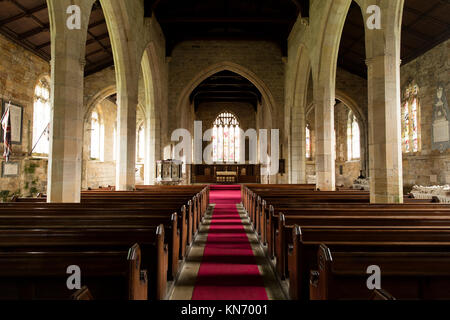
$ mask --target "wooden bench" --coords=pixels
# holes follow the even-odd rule
[[[166,288],[168,264],[168,251],[167,244],[164,243],[164,227],[161,225],[155,228],[153,227],[144,227],[132,230],[125,228],[118,227],[101,229],[102,228],[71,228],[67,226],[63,228],[28,228],[0,229],[0,250],[3,252],[14,252],[31,251],[35,252],[44,251],[58,252],[63,250],[92,251],[106,252],[113,251],[119,248],[127,248],[137,240],[140,245],[140,250],[142,253],[140,260],[143,266],[148,272],[150,281],[148,297],[152,299],[164,299],[166,292]]]
[[[6,212],[0,209],[0,230],[10,230],[20,228],[87,228],[105,229],[118,227],[133,230],[148,227],[157,227],[162,224],[165,229],[165,239],[169,248],[169,275],[171,279],[177,275],[178,269],[180,250],[180,234],[177,221],[177,215],[155,214],[151,212],[146,213],[129,209],[128,210],[122,209],[116,212],[102,208],[87,208],[83,209],[71,208],[73,209],[65,208],[63,212],[61,209],[51,209],[47,208],[37,212],[28,210],[17,210]]]
[[[318,250],[317,259],[318,271],[312,273],[310,283],[310,295],[312,300],[370,299],[373,294],[367,287],[366,282],[369,276],[366,272],[368,266],[375,265],[379,266],[381,270],[381,285],[398,299],[416,299],[427,300],[450,299],[450,256],[449,247],[441,247],[442,251],[429,251],[422,247],[420,251],[398,251],[387,252],[382,248],[372,247],[370,251],[337,251],[322,244]]]
[[[0,252],[0,299],[4,300],[19,299],[40,299],[65,300],[70,298],[71,291],[67,288],[67,280],[70,275],[67,272],[67,267],[73,265],[80,267],[82,282],[89,286],[97,299],[115,300],[119,299],[132,300],[147,300],[147,282],[145,270],[141,270],[141,254],[139,245],[135,244],[130,249],[115,249],[111,247],[104,251],[91,250],[87,251],[76,249],[61,248],[57,250],[50,250],[30,251],[22,250]]]
[[[329,228],[338,227],[377,227],[381,229],[384,227],[389,228],[395,227],[400,228],[421,228],[432,227],[438,229],[440,228],[445,229],[450,227],[450,213],[443,214],[439,212],[428,215],[419,209],[418,211],[410,210],[401,210],[375,209],[368,209],[364,214],[352,213],[345,209],[340,210],[338,209],[329,215],[325,215],[323,211],[317,210],[317,215],[286,215],[280,214],[278,225],[278,229],[274,236],[275,256],[277,260],[277,270],[282,278],[285,277],[287,269],[287,261],[286,261],[288,246],[286,240],[286,235],[294,225],[299,225],[302,229],[306,227]]]
[[[426,246],[429,251],[432,246],[439,248],[447,245],[450,249],[450,228],[446,229],[438,228],[402,228],[388,227],[380,228],[375,226],[351,227],[330,227],[326,228],[312,227],[304,227],[294,226],[291,230],[292,241],[289,241],[288,252],[288,265],[289,287],[290,295],[292,299],[309,300],[309,272],[317,268],[317,250],[321,244],[325,244],[334,249],[344,250],[350,248],[356,248],[370,251],[372,247],[383,245],[384,250],[391,251],[401,248],[401,250],[416,250],[417,248]]]

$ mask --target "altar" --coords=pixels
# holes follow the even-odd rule
[[[217,172],[216,173],[216,182],[219,183],[237,183],[237,172],[223,171],[219,171]]]
[[[192,165],[191,170],[191,183],[208,183],[212,184],[216,183],[223,184],[250,183],[260,183],[260,173],[261,169],[260,165],[242,164],[215,164],[211,165]]]

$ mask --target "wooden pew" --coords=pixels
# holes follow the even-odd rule
[[[120,211],[116,212],[102,208],[86,208],[82,209],[74,208],[65,208],[63,213],[61,209],[54,209],[46,208],[37,212],[26,210],[15,210],[11,213],[0,212],[0,229],[11,230],[21,228],[61,228],[84,228],[111,229],[119,227],[124,229],[135,230],[150,227],[156,228],[162,224],[165,229],[165,241],[167,242],[169,250],[169,279],[176,277],[178,270],[180,247],[180,236],[176,214],[168,215],[145,213],[138,211],[121,209]]]
[[[407,210],[402,211],[383,209],[367,209],[368,211],[362,214],[350,213],[344,208],[340,212],[338,208],[333,214],[326,215],[321,211],[317,209],[317,215],[286,215],[280,214],[278,225],[278,229],[275,235],[275,256],[277,259],[277,270],[282,278],[286,277],[287,267],[287,263],[286,259],[288,246],[286,242],[286,233],[295,225],[301,226],[302,228],[309,227],[331,228],[339,226],[356,227],[362,227],[366,226],[384,228],[382,227],[390,228],[394,227],[401,228],[418,228],[433,227],[437,229],[441,228],[444,229],[450,227],[450,214],[439,215],[439,212],[434,214],[427,215],[421,211]]]
[[[63,228],[10,228],[0,229],[0,250],[3,252],[19,252],[28,251],[37,252],[41,251],[48,252],[48,251],[55,252],[72,250],[79,251],[90,251],[107,252],[120,249],[125,250],[136,241],[140,242],[139,262],[148,272],[148,276],[150,280],[148,291],[148,297],[152,299],[164,299],[166,292],[168,257],[168,253],[167,246],[164,242],[164,227],[161,225],[155,228],[148,227],[132,230],[120,227],[103,229],[97,228],[70,228],[70,225]]]
[[[321,245],[317,254],[318,273],[314,273],[311,277],[310,291],[311,299],[315,300],[370,299],[373,293],[367,288],[366,282],[369,276],[366,272],[368,266],[375,265],[379,266],[381,270],[381,280],[382,286],[398,299],[414,299],[427,300],[450,299],[450,256],[449,247],[441,247],[442,251],[429,251],[425,248],[415,251],[399,251],[387,252],[382,248],[372,247],[370,251],[339,251],[331,249],[325,245]]]
[[[382,289],[375,289],[374,291],[373,289],[373,294],[371,300],[374,301],[380,301],[397,300],[391,294],[386,291]]]
[[[325,244],[331,248],[342,251],[345,250],[372,250],[372,248],[381,247],[386,251],[405,250],[415,251],[418,248],[427,248],[427,250],[439,250],[444,246],[450,249],[450,228],[406,228],[367,226],[353,227],[304,227],[294,226],[291,230],[292,241],[288,241],[288,268],[290,295],[292,299],[309,300],[309,274],[311,270],[317,270],[317,250],[321,244]]]
[[[179,188],[174,189],[164,188],[157,188],[154,186],[148,186],[152,189],[148,191],[134,192],[125,191],[113,192],[104,192],[88,191],[82,193],[82,203],[103,203],[107,202],[122,203],[137,203],[142,204],[147,203],[153,207],[155,203],[166,202],[167,208],[172,208],[171,204],[180,207],[186,204],[187,212],[187,228],[182,230],[182,238],[191,245],[193,237],[198,230],[199,221],[201,220],[207,209],[209,204],[209,187],[204,186],[192,188]],[[25,202],[45,202],[46,198],[19,198],[15,197],[13,201],[22,203]],[[182,256],[185,256],[185,246],[181,246],[183,251]],[[186,235],[183,231],[186,230]],[[199,193],[195,194],[198,190]],[[180,216],[180,221],[182,221]]]
[[[183,260],[186,255],[186,251],[188,244],[188,230],[192,230],[192,225],[190,228],[188,223],[193,220],[187,217],[192,214],[191,202],[188,202],[189,210],[181,203],[151,201],[142,203],[131,203],[127,202],[121,203],[117,203],[106,201],[100,201],[96,202],[84,202],[79,204],[63,203],[4,203],[0,204],[0,214],[12,212],[23,212],[27,210],[31,213],[36,211],[49,210],[58,210],[62,211],[78,209],[80,210],[95,209],[96,211],[100,210],[100,213],[104,212],[117,213],[123,213],[133,211],[137,214],[146,215],[159,215],[169,217],[175,212],[177,213],[177,224],[180,231],[180,254],[179,258]]]
[[[62,249],[55,251],[50,250],[30,251],[0,251],[0,299],[4,300],[29,299],[49,299],[63,300],[69,298],[70,292],[67,287],[67,267],[71,265],[77,265],[81,270],[82,281],[86,283],[95,294],[97,299],[106,299],[147,300],[147,283],[144,270],[141,269],[141,254],[139,245],[135,244],[129,250],[109,248],[105,251],[97,251],[93,250],[85,251],[73,249]]]
[[[84,301],[94,300],[94,298],[89,290],[87,286],[85,286],[78,290],[71,296],[71,300]]]

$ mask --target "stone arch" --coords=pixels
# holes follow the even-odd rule
[[[312,69],[309,50],[306,45],[301,44],[298,51],[298,55],[294,70],[296,74],[293,86],[294,88],[292,97],[288,97],[291,106],[287,113],[288,132],[289,164],[289,181],[294,184],[301,183],[306,183],[306,157],[305,159],[306,145],[305,139],[306,131],[306,110],[308,88]]]
[[[189,130],[193,134],[194,130],[193,121],[193,106],[189,100],[189,96],[196,87],[201,84],[204,80],[217,73],[223,71],[229,71],[234,72],[244,77],[257,87],[262,95],[264,104],[263,105],[268,107],[267,109],[270,123],[272,128],[276,128],[276,122],[274,110],[277,110],[275,100],[268,86],[252,71],[238,64],[228,61],[225,61],[212,65],[198,73],[185,87],[182,91],[178,99],[177,105],[175,109],[178,115],[178,127]],[[186,167],[186,176],[189,182],[190,180],[190,172],[188,167]],[[197,151],[193,150],[194,154]]]
[[[176,109],[179,115],[185,115],[186,103],[190,94],[202,81],[215,74],[222,71],[232,71],[244,77],[255,85],[261,93],[264,101],[267,103],[271,117],[272,126],[276,128],[276,123],[274,117],[274,110],[276,110],[276,102],[269,88],[255,73],[240,65],[232,62],[224,61],[225,62],[218,63],[211,66],[198,73],[183,90],[179,97]]]
[[[141,61],[141,67],[143,75],[145,98],[145,133],[146,137],[145,152],[145,163],[144,176],[145,184],[154,184],[156,179],[156,162],[161,154],[161,112],[160,107],[162,103],[162,95],[160,83],[162,82],[161,78],[161,71],[157,62],[157,58],[156,49],[154,43],[150,41],[143,53]]]
[[[101,90],[90,99],[85,107],[84,116],[84,121],[88,120],[90,114],[95,107],[105,99],[110,96],[117,93],[116,87],[115,85],[111,85]]]
[[[331,191],[335,190],[335,167],[333,142],[334,120],[334,112],[337,63],[339,50],[342,33],[346,18],[351,4],[351,0],[335,0],[326,3],[323,8],[322,13],[317,24],[313,25],[316,29],[314,33],[320,36],[315,40],[317,44],[312,54],[313,64],[314,93],[316,137],[316,160],[317,186],[320,190],[327,191]]]
[[[366,176],[368,175],[369,156],[368,143],[368,123],[367,118],[363,110],[356,102],[353,98],[342,90],[336,89],[335,94],[336,99],[339,100],[347,106],[353,113],[356,117],[360,127],[360,131],[361,137],[360,136],[361,146],[361,159],[362,169]],[[312,102],[306,107],[305,114],[305,119],[314,109],[314,102]],[[315,129],[314,124],[312,124],[314,131]]]
[[[114,60],[117,91],[118,119],[118,126],[116,178],[116,190],[133,190],[135,186],[136,135],[136,110],[138,103],[138,90],[141,52],[138,47],[139,43],[138,38],[143,33],[139,29],[143,24],[144,17],[139,14],[143,11],[136,10],[137,1],[107,0],[100,0],[102,6],[110,37]]]

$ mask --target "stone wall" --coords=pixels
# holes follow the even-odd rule
[[[450,56],[449,52],[450,44],[450,39],[434,48],[418,58],[401,67],[401,80],[403,92],[410,81],[416,82],[419,87],[420,111],[421,149],[418,153],[412,154],[403,154],[403,171],[404,185],[409,186],[414,184],[429,185],[450,183],[450,149],[447,149],[442,152],[438,150],[432,150],[432,134],[433,106],[435,102],[438,83],[443,83],[447,99],[450,99]]]
[[[169,121],[171,132],[175,129],[177,124],[181,123],[181,114],[175,112],[184,89],[203,71],[219,63],[227,62],[235,64],[251,72],[263,83],[267,86],[274,100],[275,105],[274,108],[275,117],[280,129],[282,128],[284,97],[284,64],[282,60],[282,54],[278,45],[274,43],[265,41],[227,41],[186,41],[179,44],[174,48],[169,65]]]
[[[85,121],[84,128],[83,161],[83,172],[82,189],[104,187],[110,185],[115,185],[115,179],[116,175],[115,166],[116,164],[114,154],[114,128],[116,127],[117,113],[117,107],[113,102],[108,99],[104,99],[103,101],[96,105],[94,109],[89,112],[89,116],[87,121]],[[102,159],[91,159],[91,127],[90,116],[94,110],[99,114],[100,121],[104,128],[104,147]]]
[[[2,176],[0,179],[0,191],[8,191],[11,193],[18,193],[22,195],[30,195],[30,193],[45,192],[47,184],[47,160],[43,159],[33,159],[29,154],[32,149],[33,108],[34,102],[34,89],[39,80],[43,76],[48,76],[50,73],[50,64],[32,53],[6,39],[0,35],[0,99],[14,103],[23,107],[22,132],[22,144],[12,146],[12,155],[10,160],[19,164],[19,176],[7,178]],[[1,155],[3,152],[3,142],[0,146]]]

